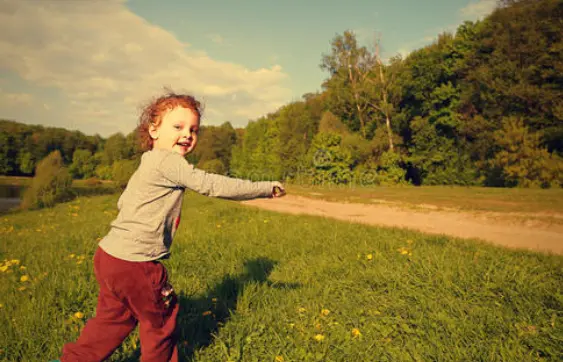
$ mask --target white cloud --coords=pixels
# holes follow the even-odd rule
[[[245,124],[248,118],[255,118],[273,111],[290,99],[292,93],[284,84],[288,77],[279,65],[266,68],[250,69],[238,64],[215,60],[202,51],[193,49],[162,28],[151,24],[129,11],[120,0],[88,1],[24,1],[8,0],[0,4],[0,71],[15,73],[28,84],[38,88],[52,89],[63,96],[61,103],[64,107],[57,107],[58,115],[80,129],[93,128],[92,124],[106,132],[128,132],[134,128],[138,105],[162,92],[163,86],[169,86],[177,92],[186,91],[206,100],[208,115],[219,122],[230,120],[238,124]],[[244,99],[245,104],[232,101],[234,94],[238,94],[238,100]]]
[[[5,92],[0,89],[0,104],[2,108],[7,107],[13,107],[28,106],[32,104],[33,99],[33,95],[26,93],[13,93]]]
[[[476,1],[472,1],[466,6],[459,11],[461,17],[465,20],[469,20],[473,21],[476,20],[481,19],[488,15],[495,9],[497,4],[497,0],[478,0]]]

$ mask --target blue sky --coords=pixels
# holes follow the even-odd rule
[[[454,31],[462,21],[481,18],[491,12],[495,4],[495,0],[431,0],[427,1],[401,0],[390,1],[376,0],[319,1],[225,0],[194,1],[176,0],[131,0],[61,1],[9,0],[0,5],[0,49],[4,55],[0,61],[0,118],[79,130],[87,134],[98,133],[106,137],[116,132],[127,133],[134,129],[139,105],[161,92],[163,86],[192,93],[206,103],[205,124],[219,124],[225,121],[241,126],[307,93],[319,90],[326,75],[319,67],[322,55],[330,50],[330,39],[346,30],[353,30],[362,44],[370,44],[379,33],[384,57],[399,53],[404,55],[431,42],[442,31]]]

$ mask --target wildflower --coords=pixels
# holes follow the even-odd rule
[[[0,305],[0,309],[3,308],[3,304],[1,302]]]
[[[8,265],[4,265],[0,267],[0,272],[6,272],[8,269]]]
[[[20,260],[14,259],[12,261],[11,259],[11,264],[15,265],[19,265],[20,264]]]
[[[301,307],[299,308],[298,309],[299,314],[300,313],[303,313],[307,310],[305,308]]]
[[[314,336],[314,339],[318,342],[322,342],[325,338],[325,336],[321,334],[318,334]]]
[[[295,325],[295,323],[290,323],[287,325],[291,328],[293,328]]]
[[[215,303],[217,302],[217,298],[212,298],[212,302]]]
[[[75,254],[71,254],[70,253],[69,258],[71,258],[71,259],[75,257]]]
[[[21,282],[25,282],[29,280],[29,276],[27,275],[23,275],[20,279]]]
[[[83,260],[78,260],[77,263],[77,265],[79,265],[83,263]]]
[[[373,259],[373,255],[371,254],[367,254],[366,257],[367,260],[372,260]]]
[[[208,311],[203,312],[202,315],[203,316],[208,316],[212,314],[212,312],[208,310]]]
[[[20,265],[20,270],[23,270],[21,271],[26,270],[26,267],[22,265],[21,267]]]
[[[79,215],[76,213],[72,213],[72,214],[73,217],[77,217]]]
[[[409,254],[409,250],[406,248],[404,247],[402,247],[396,250],[402,255],[404,255]]]
[[[76,312],[75,314],[74,312],[74,317],[78,319],[82,319],[84,316],[85,315],[81,312]]]
[[[268,223],[270,221],[266,219],[265,218],[264,223]]]
[[[326,309],[322,309],[321,311],[321,315],[326,316],[328,316],[330,314],[330,310]]]
[[[221,228],[221,225],[219,224],[216,225],[217,228]]]
[[[360,335],[361,337],[361,333],[359,329],[357,328],[353,328],[351,332],[352,336],[355,338],[359,337]]]
[[[320,330],[322,326],[321,325],[320,323],[316,323],[315,326],[316,329]]]
[[[284,362],[284,360],[283,356],[279,355],[275,357],[275,362]]]

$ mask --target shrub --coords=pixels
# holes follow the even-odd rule
[[[119,160],[114,162],[112,166],[112,175],[111,179],[114,181],[116,186],[122,189],[126,187],[129,180],[137,168],[140,162],[140,159],[133,160]]]
[[[72,184],[72,179],[67,169],[63,165],[61,153],[57,150],[50,153],[49,155],[39,162],[35,170],[35,175],[29,188],[25,191],[21,207],[25,209],[33,209],[53,206],[57,203],[72,199],[73,195],[71,188]]]

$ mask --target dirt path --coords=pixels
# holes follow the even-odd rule
[[[299,196],[288,195],[282,198],[274,199],[258,199],[241,202],[244,204],[274,211],[296,214],[308,214],[334,218],[354,222],[394,227],[408,228],[428,233],[441,234],[464,238],[476,238],[509,247],[531,249],[537,251],[544,251],[563,254],[563,225],[559,224],[548,225],[544,224],[530,226],[522,223],[505,221],[498,218],[501,213],[491,213],[485,212],[475,213],[456,211],[415,210],[383,205],[374,205],[355,203],[343,203],[312,199]]]

